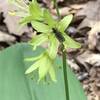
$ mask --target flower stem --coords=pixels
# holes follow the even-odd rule
[[[65,90],[66,100],[70,100],[69,94],[68,81],[67,73],[67,69],[68,65],[67,67],[66,56],[66,51],[64,49],[64,45],[62,48],[62,55],[63,67],[63,72],[64,78]],[[62,45],[63,45],[63,44],[62,43]]]
[[[64,50],[64,46],[62,42],[61,45],[62,48],[61,51],[62,51],[62,55],[63,69],[64,80],[65,90],[66,100],[70,100],[69,93],[68,82],[67,71],[67,67],[69,67],[65,65],[67,65],[66,58],[66,51]],[[57,3],[57,0],[53,0],[54,2],[55,8],[56,6],[57,15],[59,19],[61,18],[59,10]]]
[[[60,19],[60,14],[59,9],[57,4],[57,0],[52,0],[54,1],[54,5],[56,8],[58,18]]]

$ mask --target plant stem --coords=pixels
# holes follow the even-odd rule
[[[65,52],[64,47],[62,43],[63,48],[62,46],[62,55],[63,67],[63,72],[64,78],[65,90],[66,100],[70,100],[69,93],[68,82],[67,73],[67,69],[68,65],[67,67],[66,56],[66,50]]]
[[[54,5],[56,8],[58,18],[60,19],[60,14],[59,9],[57,4],[57,0],[52,0],[54,1]]]
[[[70,100],[69,93],[68,83],[67,72],[67,67],[69,67],[65,65],[67,65],[66,60],[66,50],[65,52],[63,43],[61,43],[62,49],[62,56],[63,66],[63,70],[64,80],[65,90],[66,100]],[[53,0],[54,2],[54,4],[56,8],[57,13],[59,20],[61,17],[60,16],[59,9],[57,4],[57,0]]]

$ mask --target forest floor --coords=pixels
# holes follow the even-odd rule
[[[83,46],[79,49],[71,49],[67,50],[68,56],[68,63],[71,67],[82,84],[86,94],[88,98],[88,100],[100,100],[100,10],[100,0],[65,0],[67,2],[64,2],[64,0],[59,0],[58,1],[58,3],[60,11],[62,17],[69,14],[73,14],[74,16],[73,20],[68,29],[67,30],[68,34],[77,41],[81,43],[82,45]],[[18,42],[26,42],[30,40],[34,34],[33,35],[33,30],[31,26],[32,25],[27,25],[27,26],[19,30],[18,31],[19,27],[18,22],[19,18],[11,16],[10,17],[8,13],[9,7],[10,9],[12,8],[8,5],[7,0],[0,0],[0,50],[2,50]],[[51,0],[38,0],[43,7],[45,7],[49,8],[52,14],[52,15],[56,17],[56,12],[51,2]]]

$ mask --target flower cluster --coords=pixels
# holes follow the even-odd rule
[[[22,0],[12,0],[13,2],[16,1],[17,4],[16,5],[22,10],[17,12],[16,14],[19,16],[18,12],[20,12],[22,17],[20,21],[20,24],[24,25],[30,22],[32,25],[32,26],[36,31],[42,33],[39,35],[34,36],[30,42],[30,43],[33,47],[33,50],[36,50],[37,47],[43,43],[46,42],[48,43],[48,48],[38,56],[36,57],[26,59],[29,61],[34,61],[33,65],[28,69],[27,69],[25,73],[28,74],[38,69],[39,77],[39,81],[45,78],[48,73],[53,81],[56,81],[56,77],[54,68],[55,64],[54,66],[55,57],[56,58],[59,45],[62,44],[64,45],[64,49],[71,48],[79,48],[80,46],[80,44],[76,42],[65,33],[66,28],[68,27],[73,17],[72,15],[65,16],[63,19],[59,20],[57,20],[53,19],[53,18],[49,11],[45,9],[41,9],[39,5],[36,0],[31,0],[33,1],[28,3],[30,4],[26,5],[24,4],[26,3]],[[23,3],[25,6],[21,6]],[[25,7],[24,9],[22,8]]]

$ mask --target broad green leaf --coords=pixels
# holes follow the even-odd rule
[[[47,24],[52,28],[53,28],[56,23],[56,22],[53,18],[49,11],[47,10],[45,10],[44,13],[44,19],[45,19]]]
[[[0,99],[3,100],[34,100],[34,97],[31,90],[31,89],[33,87],[29,88],[29,83],[27,79],[24,74],[25,71],[23,59],[23,53],[22,48],[23,48],[22,46],[24,45],[17,45],[15,46],[14,46],[5,50],[2,52],[0,52]]]
[[[71,48],[80,48],[81,46],[81,44],[75,41],[70,37],[68,35],[64,34],[65,40],[63,43],[66,49]]]
[[[31,22],[34,29],[35,29],[39,32],[47,33],[52,31],[51,30],[48,25],[42,23],[37,21],[33,21]]]
[[[28,57],[33,56],[33,57],[43,52],[43,48],[37,48],[37,50],[33,52],[31,47],[29,45],[25,44],[18,44],[16,45],[11,47],[1,52],[0,53],[0,99],[3,100],[66,100],[65,97],[64,83],[62,69],[58,69],[57,72],[57,82],[55,83],[46,84],[44,85],[40,83],[41,84],[38,84],[30,79],[24,74],[26,69],[33,63],[29,62],[25,62],[24,59],[24,58]],[[68,66],[68,76],[70,100],[87,100],[80,85],[75,76],[72,72]],[[56,62],[55,62],[58,66],[62,66],[62,63],[60,58],[56,58]]]
[[[67,27],[68,29],[68,27],[72,20],[73,16],[72,15],[68,15],[66,16],[58,23],[58,27],[57,27],[60,32],[64,32]]]

